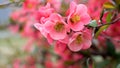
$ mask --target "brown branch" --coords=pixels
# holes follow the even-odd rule
[[[120,17],[116,19],[110,23],[108,23],[102,24],[97,26],[97,28],[99,28],[105,25],[108,25],[113,24],[120,20]],[[96,28],[96,27],[95,26],[95,28]]]

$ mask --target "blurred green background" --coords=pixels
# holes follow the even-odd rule
[[[0,68],[12,68],[12,63],[15,58],[20,57],[21,54],[23,54],[22,46],[26,43],[26,39],[22,38],[21,38],[19,34],[13,34],[8,28],[9,22],[10,24],[9,19],[10,13],[12,12],[13,8],[14,7],[8,7],[10,6],[4,8],[0,8]],[[0,0],[0,4],[7,2],[9,0]]]

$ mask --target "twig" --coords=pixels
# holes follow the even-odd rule
[[[103,24],[102,22],[104,22],[102,20],[105,10],[103,9],[100,16],[100,23]]]
[[[113,24],[120,20],[120,17],[116,19],[110,23],[100,24],[102,25],[97,26],[97,28],[101,27],[105,25],[108,25]],[[96,28],[96,27],[95,26],[95,28]]]
[[[18,4],[22,1],[17,1],[11,2],[7,1],[7,2],[0,3],[0,8],[4,8],[8,7],[13,4],[14,5],[20,5]]]

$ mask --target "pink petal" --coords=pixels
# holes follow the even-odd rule
[[[70,11],[68,12],[73,13],[76,8],[77,5],[73,0],[70,4]]]
[[[85,25],[89,24],[91,19],[89,15],[86,13],[82,14],[80,17],[80,21],[82,21]]]
[[[65,51],[66,47],[66,44],[62,43],[58,41],[57,41],[55,46],[54,49],[55,47],[55,51],[57,54],[61,54]]]
[[[83,45],[84,44],[77,44],[73,41],[69,43],[68,46],[70,50],[74,51],[78,51],[82,49]]]
[[[73,35],[69,40],[68,46],[70,50],[74,51],[78,51],[82,49],[83,45],[82,43],[80,44],[76,44],[75,40],[78,35],[82,33],[80,32],[78,32],[74,34]]]
[[[84,27],[84,26],[83,22],[80,22],[76,24],[71,24],[70,26],[73,31],[79,31],[83,29]]]
[[[92,44],[91,40],[86,40],[83,45],[82,49],[86,49],[90,48],[91,44]]]
[[[85,32],[83,32],[84,36],[83,34],[84,40],[84,44],[83,49],[87,49],[90,48],[90,47],[92,43],[92,32],[89,30],[85,30]]]
[[[34,24],[35,28],[37,28],[39,30],[43,29],[42,28],[42,24],[38,23],[36,23]]]
[[[52,15],[51,13],[50,20],[51,20],[55,22],[61,20],[62,20],[62,18],[59,14],[55,13],[53,13]]]
[[[54,27],[54,23],[50,21],[46,21],[44,25],[45,31],[49,33],[50,33],[50,30],[51,32],[53,25]]]
[[[51,30],[50,34],[51,38],[55,39],[53,40],[57,40],[64,39],[65,38],[67,34],[66,35],[66,30],[65,30],[61,32],[57,32],[53,29],[54,30]]]
[[[49,34],[48,33],[47,38],[48,43],[52,45],[54,40],[51,38]]]
[[[64,39],[60,39],[59,41],[63,43],[68,44],[69,40],[68,34]]]
[[[44,37],[47,37],[47,33],[48,34],[45,30],[42,24],[36,23],[34,25],[41,33]]]
[[[80,15],[86,13],[88,12],[86,11],[88,11],[86,6],[84,4],[81,4],[77,5],[77,7],[75,13]]]

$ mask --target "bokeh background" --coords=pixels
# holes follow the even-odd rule
[[[15,34],[9,30],[8,26],[10,23],[9,19],[10,15],[14,9],[15,7],[14,8],[10,6],[6,6],[8,7],[0,8],[0,68],[13,68],[11,67],[13,63],[12,64],[13,60],[17,57],[21,57],[19,56],[24,53],[22,49],[22,46],[26,43],[26,39],[24,38],[20,38],[22,37],[18,34]],[[8,0],[0,0],[0,4],[8,2]]]

